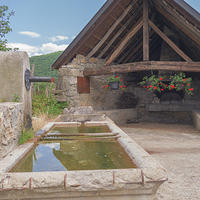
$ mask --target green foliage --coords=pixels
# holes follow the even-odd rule
[[[4,5],[3,5],[1,6],[0,7],[0,51],[4,51],[11,50],[11,49],[6,47],[7,41],[5,38],[5,35],[11,31],[12,31],[11,26],[10,28],[10,23],[9,21],[11,16],[15,14],[14,13],[13,11],[9,12],[8,7]]]
[[[172,90],[181,91],[186,91],[184,92],[192,96],[194,89],[193,87],[192,89],[192,78],[190,77],[185,77],[187,76],[183,73],[182,72],[178,73],[173,74],[175,75],[165,76],[161,76],[153,75],[149,77],[147,76],[144,77],[142,82],[139,83],[139,85],[144,86],[142,87],[150,91],[154,92],[154,91],[162,93],[160,92],[163,92]]]
[[[39,76],[44,77],[46,76],[55,77],[56,81],[58,77],[58,70],[56,70],[52,71],[50,67],[60,55],[61,55],[62,51],[57,51],[59,52],[56,52],[44,55],[38,56],[32,56],[30,59],[30,63],[32,67],[32,64],[35,64],[35,67],[34,76]]]
[[[19,143],[20,145],[23,144],[29,140],[34,138],[35,134],[33,129],[25,130],[27,129],[23,128],[21,135],[19,139]]]
[[[63,109],[67,107],[67,103],[65,102],[57,102],[57,101],[52,94],[52,90],[53,90],[55,86],[54,84],[44,83],[38,83],[34,85],[34,93],[32,103],[33,115],[37,116],[41,114],[46,114],[50,117],[52,117],[58,115],[62,113]]]

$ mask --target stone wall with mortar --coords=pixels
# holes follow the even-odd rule
[[[27,91],[25,87],[24,74],[26,69],[30,69],[30,66],[28,54],[25,52],[4,52],[0,51],[0,86],[1,84],[0,91],[0,102],[14,102],[16,97],[20,99],[19,101],[23,103],[24,121],[26,126],[29,127],[31,126],[32,111],[31,92],[31,90]]]
[[[58,101],[68,101],[70,104],[70,106],[86,106],[91,105],[94,109],[98,110],[102,110],[115,109],[119,108],[118,103],[119,105],[119,99],[124,92],[120,90],[116,90],[104,89],[102,87],[105,83],[106,79],[111,75],[102,76],[98,76],[90,77],[90,94],[79,94],[77,90],[77,77],[83,77],[83,72],[84,68],[101,66],[105,64],[104,60],[93,58],[87,58],[78,54],[74,60],[70,64],[63,66],[59,69],[59,79],[57,85],[57,89],[59,92]]]
[[[160,111],[156,112],[149,112],[148,105],[153,104],[160,104],[159,100],[154,94],[139,86],[138,81],[146,74],[136,73],[131,73],[119,74],[122,79],[126,81],[127,87],[125,91],[119,90],[114,90],[106,89],[102,88],[106,80],[110,75],[102,76],[94,76],[90,77],[90,94],[79,94],[77,91],[77,76],[83,77],[83,72],[84,68],[101,66],[105,64],[103,60],[99,60],[95,58],[91,58],[89,59],[83,56],[79,55],[69,64],[59,69],[59,81],[57,85],[57,89],[63,93],[58,97],[62,100],[70,102],[70,106],[86,106],[90,105],[96,110],[108,110],[121,109],[120,104],[126,104],[126,99],[122,98],[125,93],[129,93],[137,98],[137,120],[142,121],[157,121],[161,122],[165,118],[164,122],[171,122],[173,118],[177,116],[177,119],[173,121],[179,123],[179,122],[183,123],[188,122],[190,125],[192,121],[191,113],[185,112],[178,112],[174,113],[170,112],[164,112]],[[196,75],[193,86],[195,90],[194,96],[185,95],[182,105],[187,104],[198,104],[200,97],[199,86],[200,88],[200,82],[198,76]],[[134,103],[133,106],[125,107],[125,108],[135,108]],[[166,108],[171,106],[166,104]]]
[[[15,149],[18,144],[19,136],[20,136],[23,124],[23,104],[21,103],[0,103],[0,159],[7,155],[7,154]]]

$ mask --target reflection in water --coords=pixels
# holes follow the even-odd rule
[[[83,141],[79,140],[63,141],[58,141],[55,143],[41,143],[20,162],[12,171],[15,172],[24,172],[55,171],[78,170],[110,169],[132,168],[136,167],[119,143],[113,139],[109,139],[105,140],[91,140]]]

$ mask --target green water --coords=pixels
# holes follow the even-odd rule
[[[30,172],[53,171],[80,170],[112,169],[135,168],[137,167],[135,165],[118,142],[114,139],[101,139],[97,140],[85,140],[87,141],[79,140],[59,141],[48,143],[50,142],[40,142],[34,150],[33,150],[22,160],[20,162],[11,172]]]
[[[89,133],[100,133],[111,132],[109,128],[107,128],[109,127],[105,125],[99,126],[87,126],[83,125],[77,126],[65,126],[61,125],[63,126],[56,126],[48,133],[51,134],[55,134],[53,133],[60,134],[72,134]]]

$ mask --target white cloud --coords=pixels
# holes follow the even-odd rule
[[[21,43],[8,43],[8,45],[7,46],[14,49],[14,48],[18,48],[20,52],[21,51],[25,51],[27,52],[29,56],[34,56],[39,55],[46,54],[58,51],[62,51],[66,48],[67,48],[68,45],[59,45],[52,43],[48,43],[42,44],[42,45],[38,47],[36,46],[32,46],[27,44]]]
[[[65,40],[68,40],[70,38],[68,36],[64,36],[58,35],[59,36],[51,37],[50,36],[50,40],[53,42]]]
[[[10,48],[17,48],[21,51],[25,51],[30,55],[36,55],[36,54],[39,50],[39,48],[35,46],[27,45],[29,44],[19,43],[9,43],[6,45]]]
[[[40,47],[41,52],[45,54],[45,53],[49,53],[57,51],[61,51],[65,49],[65,47],[66,49],[68,45],[64,45],[63,43],[63,45],[59,45],[52,43],[44,43],[46,44],[42,44],[41,49]]]
[[[32,38],[36,38],[40,37],[40,34],[36,33],[37,32],[26,31],[22,31],[18,33],[20,34],[32,37]]]

